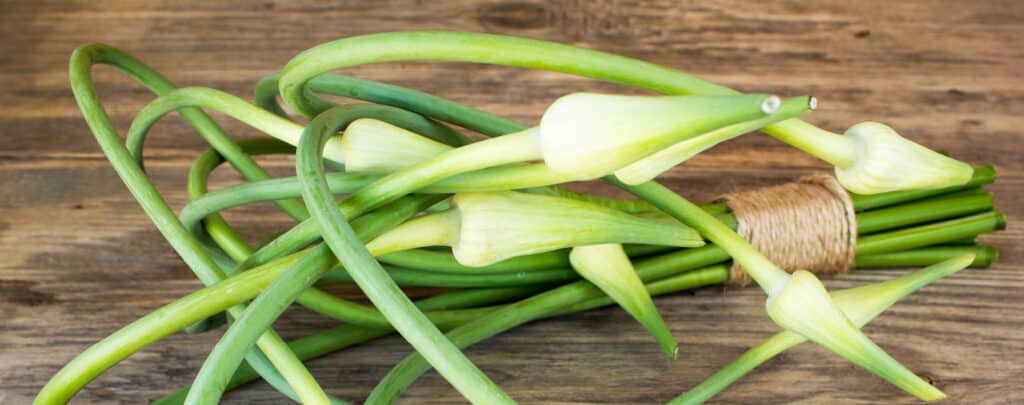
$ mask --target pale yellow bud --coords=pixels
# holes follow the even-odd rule
[[[939,188],[959,185],[969,181],[973,173],[972,166],[940,154],[905,138],[888,126],[875,122],[864,122],[853,126],[846,131],[846,135],[855,139],[858,147],[856,161],[848,167],[836,167],[835,172],[839,181],[847,190],[861,194],[873,194],[898,190]]]
[[[399,127],[378,120],[363,118],[350,123],[340,140],[340,147],[345,160],[346,172],[391,173],[433,158],[452,149],[452,147]]]

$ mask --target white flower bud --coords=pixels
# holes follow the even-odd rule
[[[556,100],[545,112],[540,122],[540,143],[544,161],[554,172],[576,180],[587,180],[601,177],[683,140],[718,128],[770,114],[777,110],[781,102],[777,97],[766,95],[706,96],[679,96],[659,97],[607,95],[588,93],[574,93]]]
[[[799,334],[845,358],[850,361],[927,400],[941,399],[944,395],[894,359],[866,336],[847,318],[839,307],[832,299],[819,280],[811,273],[804,270],[798,270],[772,287],[766,305],[767,314],[781,327]]]
[[[975,254],[964,254],[884,282],[834,292],[830,293],[833,300],[852,323],[861,328],[900,299],[937,280],[961,270],[970,265],[975,258]],[[696,388],[676,399],[673,403],[692,403],[705,401],[722,389],[777,354],[807,341],[805,337],[789,330],[783,330],[749,350]],[[945,395],[919,378],[911,381],[898,380],[899,387],[923,400],[941,399]]]
[[[873,194],[897,190],[939,188],[953,186],[965,183],[972,177],[973,170],[970,165],[945,156],[904,138],[888,126],[875,122],[864,122],[853,126],[846,131],[846,135],[854,138],[858,144],[857,159],[853,165],[843,168],[837,166],[834,170],[839,181],[847,190],[861,194]]]
[[[696,231],[673,219],[640,217],[594,204],[572,199],[515,192],[457,193],[454,200],[461,217],[459,236],[452,247],[457,261],[468,266],[483,266],[512,257],[576,246],[609,243],[636,243],[686,247],[702,246],[704,242]]]
[[[386,173],[394,172],[427,160],[452,149],[452,147],[415,133],[379,120],[363,118],[349,124],[341,138],[340,145],[345,162],[346,172]]]

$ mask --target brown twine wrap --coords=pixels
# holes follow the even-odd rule
[[[816,274],[834,274],[846,272],[854,261],[857,232],[854,207],[849,196],[834,177],[826,175],[811,175],[795,182],[763,189],[726,195],[718,198],[731,209],[738,223],[737,232],[776,264],[790,272],[800,269],[808,270]],[[732,267],[728,285],[743,286],[750,284],[753,279],[735,262]]]

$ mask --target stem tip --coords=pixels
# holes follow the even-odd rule
[[[781,104],[781,100],[776,96],[773,95],[766,98],[761,105],[761,109],[764,114],[772,114],[777,111]]]

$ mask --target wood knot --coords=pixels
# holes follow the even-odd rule
[[[0,302],[5,302],[17,305],[34,306],[48,305],[57,303],[60,301],[52,294],[38,291],[33,288],[39,283],[26,281],[10,280],[0,280]]]
[[[550,25],[555,14],[542,3],[518,2],[501,3],[482,5],[479,10],[479,19],[482,25],[488,28],[519,29],[536,29]]]

